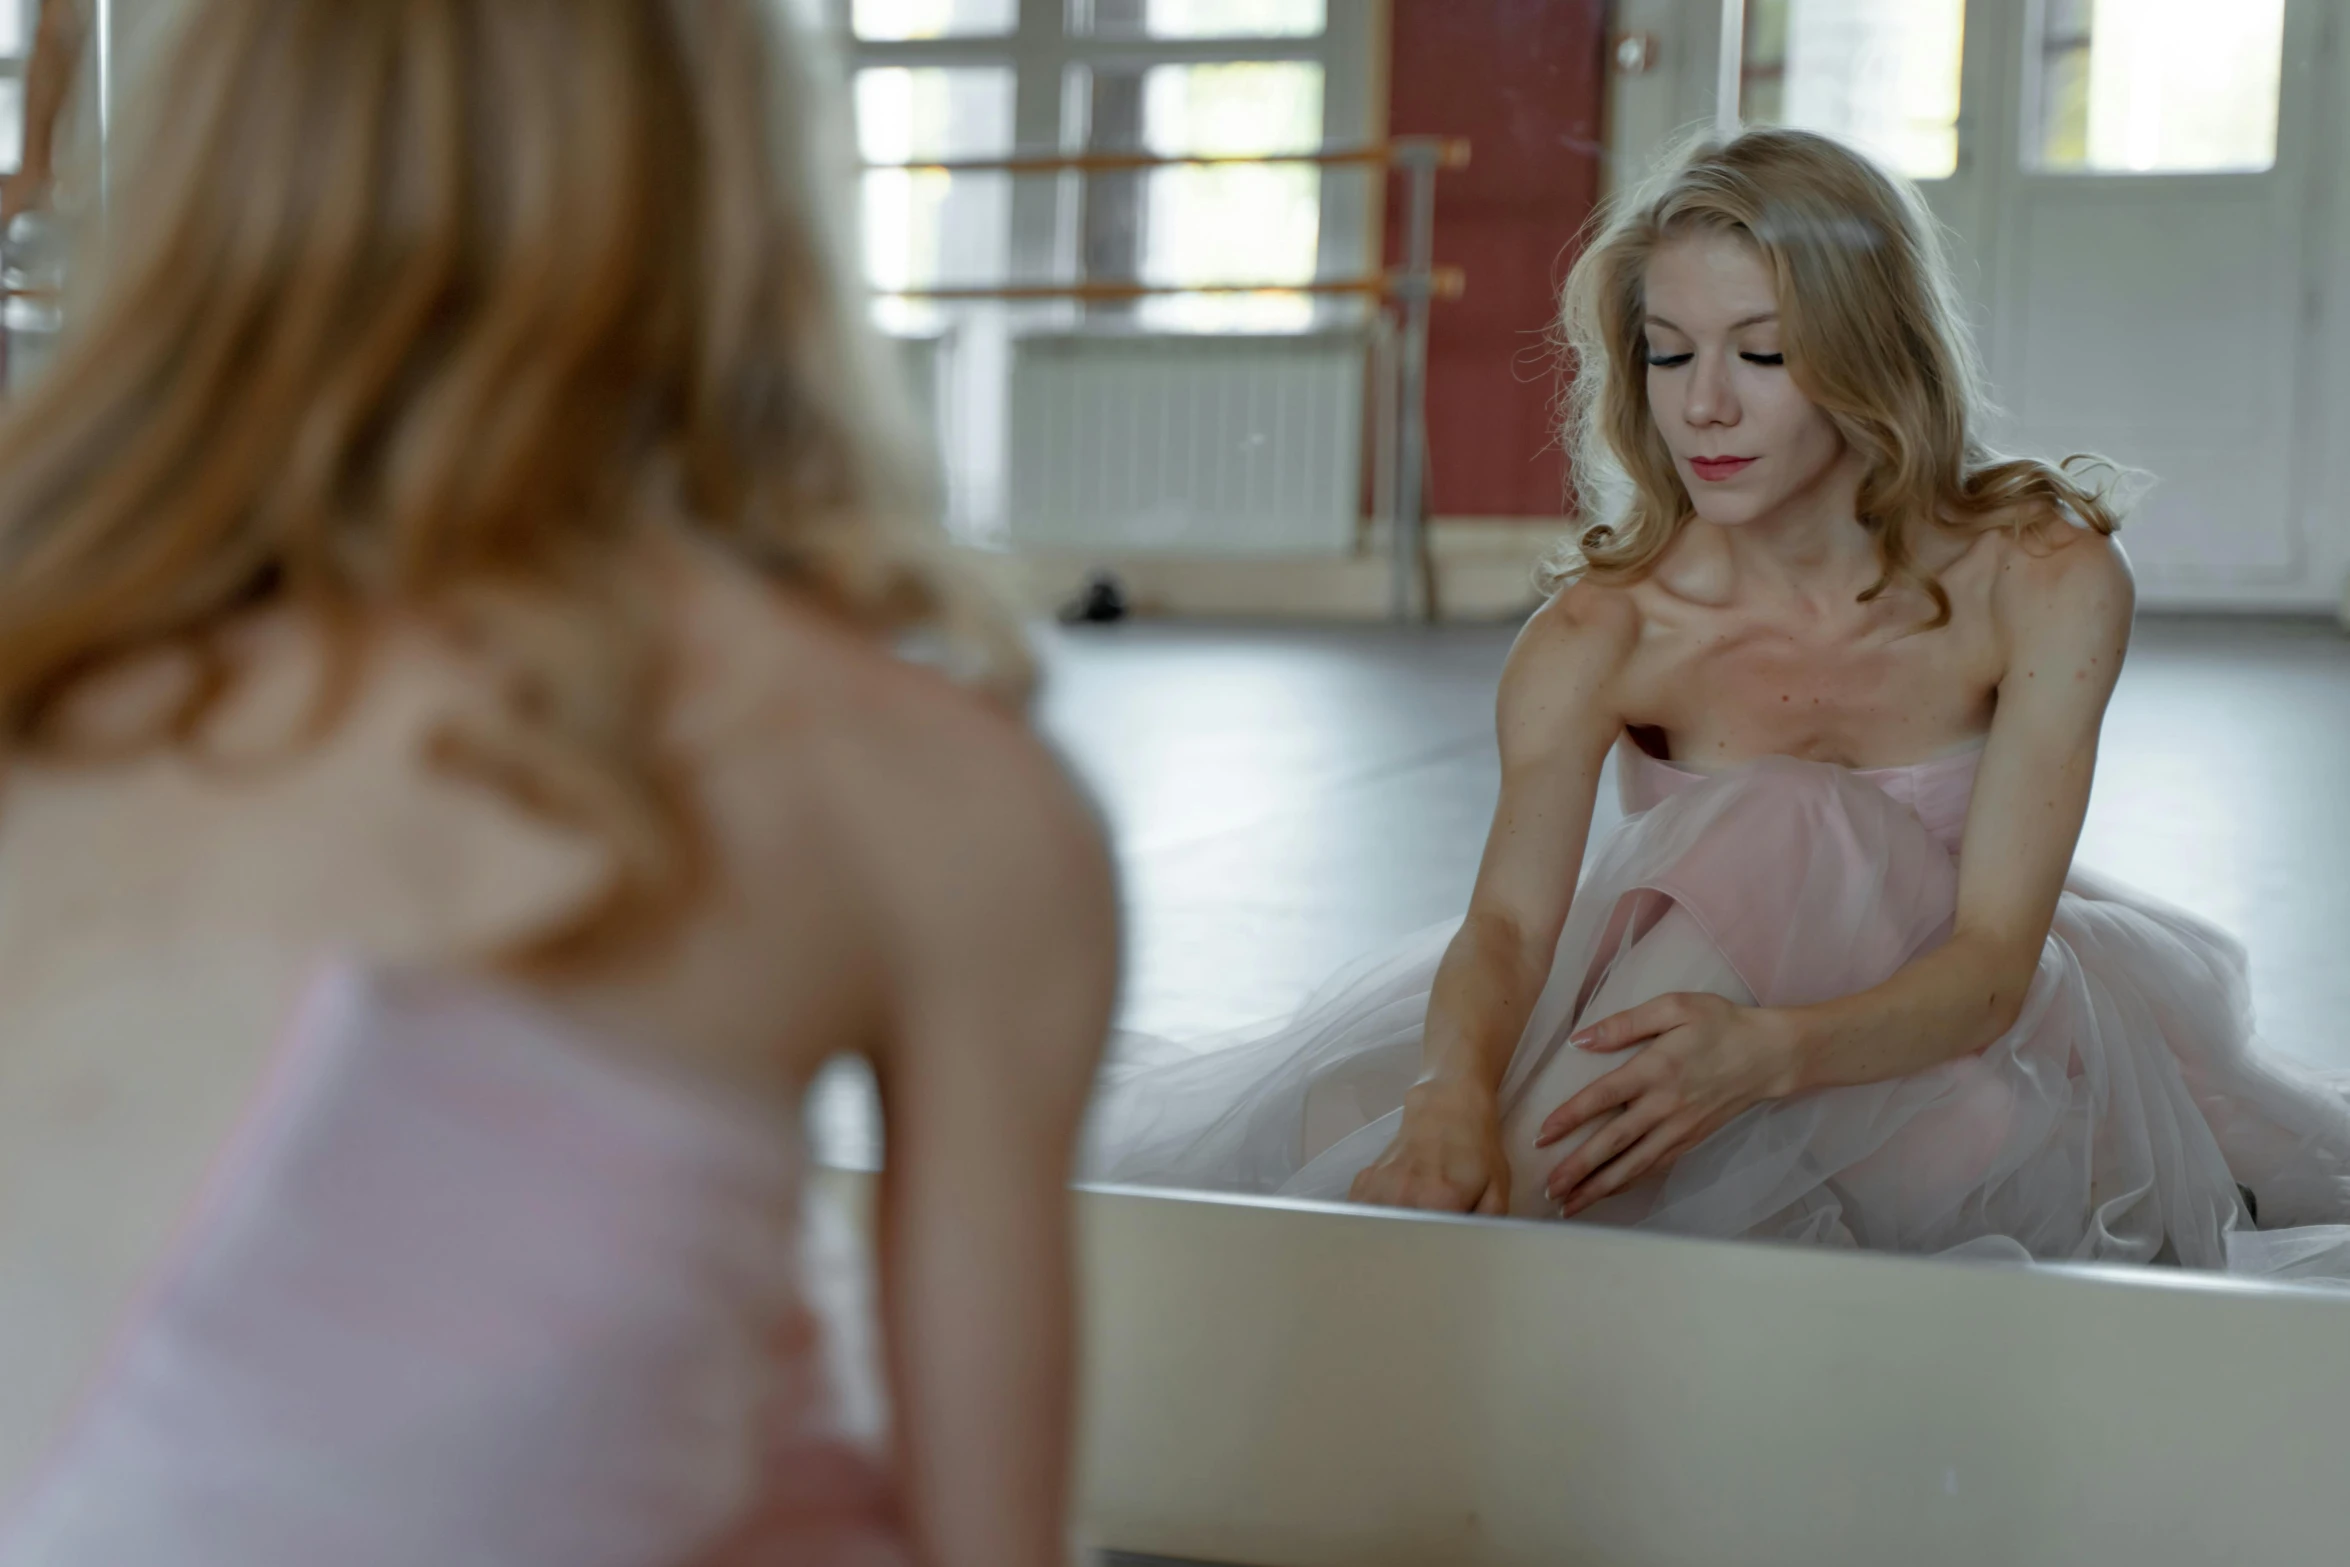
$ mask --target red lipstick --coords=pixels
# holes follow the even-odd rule
[[[1717,457],[1713,458],[1690,458],[1690,465],[1702,479],[1712,482],[1719,482],[1731,478],[1751,465],[1758,459],[1747,457]]]

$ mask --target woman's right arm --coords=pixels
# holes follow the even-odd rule
[[[1497,1090],[1547,977],[1581,866],[1602,766],[1623,724],[1615,686],[1638,631],[1634,608],[1618,594],[1579,586],[1563,593],[1527,622],[1505,669],[1496,708],[1502,787],[1469,908],[1437,971],[1426,1021],[1423,1076],[1408,1094],[1396,1140],[1355,1180],[1350,1197],[1357,1202],[1458,1212],[1507,1213],[1508,1169],[1500,1138]]]
[[[1115,1002],[1119,918],[1106,844],[1078,791],[1034,737],[998,713],[940,712],[898,777],[870,779],[859,794],[885,968],[886,1024],[873,1054],[885,1116],[880,1216],[881,1295],[901,1496],[919,1560],[932,1567],[1044,1567],[1069,1561],[1068,1508],[1076,1374],[1072,1178],[1074,1141]]]

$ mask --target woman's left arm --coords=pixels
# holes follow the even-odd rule
[[[1569,1216],[1675,1160],[1750,1106],[1811,1089],[1876,1082],[1915,1073],[1988,1046],[2015,1023],[2036,968],[2087,811],[2102,718],[2126,652],[2134,595],[2126,562],[2111,540],[2080,530],[2041,555],[2013,550],[1992,596],[2007,655],[1994,717],[1971,803],[1951,938],[1868,991],[1797,1008],[1742,1007],[1711,995],[1667,995],[1609,1018],[1576,1036],[1574,1044],[1599,1052],[1648,1047],[1561,1105],[1545,1123],[1537,1143],[1554,1143],[1579,1126],[1619,1109],[1554,1170],[1547,1188]]]

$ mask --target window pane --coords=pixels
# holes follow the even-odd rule
[[[1001,282],[1009,260],[1009,175],[885,169],[867,170],[863,185],[863,237],[868,276],[881,289]],[[1012,144],[1014,74],[1006,68],[875,68],[857,73],[856,112],[861,155],[870,163],[890,164],[928,158],[986,157],[1007,154]]]
[[[1178,167],[1153,171],[1146,187],[1141,275],[1153,284],[1310,281],[1315,276],[1319,234],[1320,170],[1310,164],[1251,167]],[[1152,67],[1143,80],[1144,144],[1155,153],[1244,155],[1311,150],[1320,145],[1323,85],[1322,67],[1298,61]],[[1309,296],[1265,293],[1146,300],[1142,315],[1155,324],[1200,329],[1284,329],[1307,325],[1314,310]]]
[[[1071,19],[1074,30],[1107,34],[1169,38],[1314,36],[1327,30],[1327,0],[1071,0]]]
[[[2090,0],[2047,0],[2040,43],[2039,164],[2049,169],[2114,172],[2257,171],[2274,165],[2285,0]]]
[[[24,85],[21,79],[0,80],[0,171],[12,172],[20,167],[23,154],[24,108]]]
[[[27,53],[30,43],[31,0],[0,0],[0,56],[15,57]]]
[[[1948,177],[1956,168],[1965,0],[1747,0],[1741,111],[1747,123],[1788,125],[1833,135],[1906,176],[1921,179]]]
[[[1007,34],[1015,30],[1018,0],[853,0],[852,27],[858,38],[891,41],[966,35]]]

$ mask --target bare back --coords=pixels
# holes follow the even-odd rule
[[[462,967],[563,915],[601,884],[605,851],[427,765],[424,742],[435,724],[481,700],[479,670],[420,631],[387,629],[349,716],[319,744],[266,764],[241,761],[299,716],[320,656],[314,637],[284,620],[241,628],[235,649],[255,673],[207,739],[228,761],[156,753],[127,763],[18,766],[0,789],[0,992],[9,998],[0,1056],[0,1398],[0,1489],[19,1480],[84,1380],[260,1080],[293,997],[332,958]],[[1019,723],[726,566],[664,547],[656,569],[673,615],[679,678],[667,739],[689,765],[709,838],[709,878],[678,928],[625,960],[530,984],[534,1000],[583,1024],[579,1035],[644,1055],[715,1091],[767,1105],[787,1136],[801,1089],[826,1056],[869,1050],[889,1077],[929,1071],[902,1002],[938,965],[921,948],[955,939],[916,911],[950,908],[963,881],[1012,907],[1061,905],[1092,930],[1071,939],[1078,1011],[1107,1010],[1114,940],[1098,846],[1067,784]],[[934,845],[990,826],[1016,843],[1043,840],[1032,887]],[[99,729],[149,700],[170,670],[129,670],[78,698],[75,719]],[[1091,1067],[1083,1019],[1049,1034],[1078,1042],[1038,1075],[1074,1102]],[[955,1004],[984,1014],[989,999],[963,990]]]

